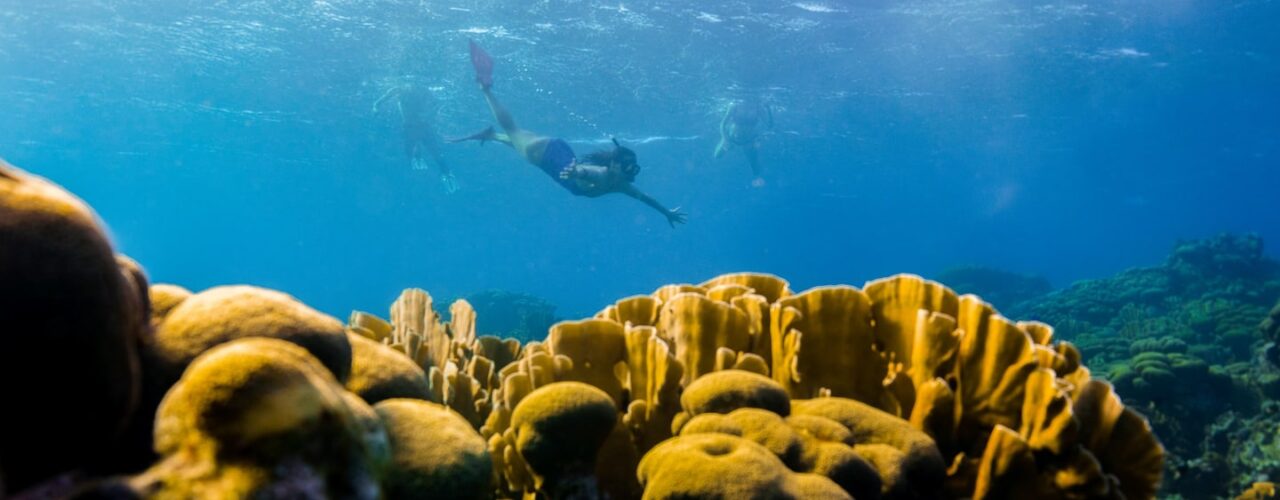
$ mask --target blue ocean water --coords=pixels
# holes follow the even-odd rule
[[[979,264],[1044,275],[1059,284],[1160,261],[1177,239],[1250,231],[1280,242],[1280,2],[1266,0],[878,1],[274,1],[0,0],[0,157],[65,186],[97,208],[121,249],[145,265],[153,280],[199,289],[223,283],[250,283],[281,289],[341,318],[354,308],[383,312],[403,287],[418,286],[444,299],[493,287],[548,297],[566,318],[585,315],[622,296],[738,270],[773,272],[791,280],[794,288],[861,281],[899,272],[931,275],[956,265]],[[430,89],[436,126],[442,135],[463,135],[493,123],[468,63],[467,40],[480,42],[496,60],[494,91],[526,129],[567,139],[581,155],[617,138],[640,155],[639,188],[689,213],[688,224],[671,229],[655,211],[622,196],[574,197],[502,145],[458,144],[443,149],[461,190],[446,194],[435,170],[413,170],[403,152],[399,117],[371,106],[387,89],[410,82]],[[763,185],[756,186],[740,151],[712,159],[724,106],[736,100],[762,101],[773,110],[775,125],[762,142]]]

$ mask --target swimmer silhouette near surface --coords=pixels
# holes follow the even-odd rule
[[[752,184],[758,187],[763,185],[763,181],[759,159],[759,149],[763,132],[773,128],[773,115],[771,106],[752,101],[736,101],[727,106],[719,126],[720,140],[713,154],[713,158],[720,158],[731,148],[741,149],[746,156],[754,178]]]
[[[410,83],[393,87],[373,103],[373,112],[377,114],[386,101],[393,99],[402,119],[402,137],[405,153],[414,169],[427,170],[430,166],[428,159],[440,170],[440,179],[447,193],[454,193],[459,189],[452,170],[441,154],[442,139],[435,126],[435,101],[429,90],[419,85]]]
[[[492,58],[477,45],[471,41],[471,57],[477,81],[495,119],[504,132],[496,132],[492,126],[468,136],[452,140],[449,142],[474,141],[496,141],[511,147],[530,163],[546,173],[560,185],[574,195],[594,198],[613,193],[623,194],[640,201],[662,214],[669,224],[685,223],[687,215],[678,208],[669,209],[633,184],[641,169],[635,152],[613,139],[613,148],[589,153],[579,160],[566,140],[541,135],[519,127],[509,112],[491,93],[493,63]]]

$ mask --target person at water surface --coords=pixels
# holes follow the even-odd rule
[[[636,154],[613,139],[613,149],[590,152],[580,162],[566,140],[541,135],[519,127],[508,111],[492,94],[492,60],[479,46],[471,42],[471,56],[481,90],[495,118],[504,132],[499,134],[491,126],[477,133],[450,142],[457,142],[471,140],[500,142],[513,148],[525,159],[551,176],[555,181],[574,195],[590,197],[598,197],[613,193],[624,194],[640,201],[661,213],[672,227],[678,223],[685,223],[687,215],[678,208],[669,209],[633,185],[640,170]]]
[[[394,99],[402,120],[402,135],[404,150],[414,169],[425,170],[429,169],[428,156],[440,171],[440,178],[446,193],[455,193],[458,188],[453,172],[441,154],[441,138],[436,130],[433,117],[434,113],[434,100],[426,88],[411,83],[392,87],[373,103],[373,113],[377,113],[386,101]]]
[[[768,129],[773,127],[772,107],[753,101],[737,101],[730,104],[726,109],[719,126],[720,140],[712,156],[718,159],[732,147],[740,148],[746,156],[754,178],[753,185],[759,186],[763,185],[759,160],[759,150],[761,135],[761,120],[764,120],[763,128]]]

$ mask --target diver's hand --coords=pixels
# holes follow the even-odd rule
[[[559,174],[559,178],[563,180],[569,180],[574,178],[577,174],[576,161],[568,165],[561,170]]]
[[[667,210],[665,214],[669,225],[674,228],[677,223],[682,224],[686,223],[687,218],[687,214],[681,211],[679,207]]]
[[[446,194],[455,194],[459,189],[455,176],[451,173],[445,173],[441,175],[441,180]]]

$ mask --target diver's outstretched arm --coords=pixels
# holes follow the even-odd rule
[[[482,91],[495,119],[508,135],[513,135],[520,131],[509,112],[492,94],[490,90],[482,87]]]
[[[682,224],[686,222],[688,215],[681,211],[679,207],[672,209],[668,209],[655,199],[640,190],[633,185],[627,184],[621,192],[644,203],[654,209],[663,214],[669,224],[673,227],[678,223]]]
[[[402,90],[400,86],[396,86],[391,88],[375,101],[372,108],[372,113],[377,113],[381,104],[388,99],[399,94]]]

